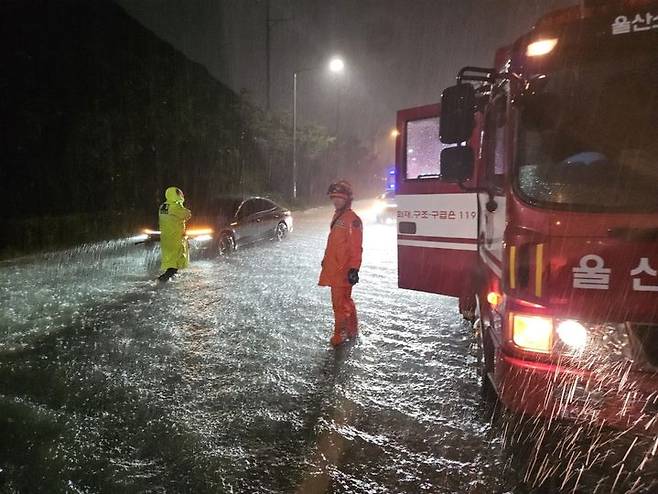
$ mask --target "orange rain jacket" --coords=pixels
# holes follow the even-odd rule
[[[363,228],[361,220],[354,211],[349,208],[334,214],[323,260],[319,282],[319,286],[346,287],[351,286],[348,280],[348,273],[350,269],[360,269],[362,258],[362,246]]]

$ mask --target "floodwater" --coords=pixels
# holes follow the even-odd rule
[[[658,488],[655,439],[567,424],[535,422],[504,414],[492,422],[480,399],[469,325],[460,319],[455,299],[397,289],[395,226],[366,223],[361,281],[354,291],[362,329],[358,343],[335,351],[328,346],[332,320],[328,290],[316,286],[331,210],[323,208],[295,214],[295,231],[284,241],[243,249],[224,259],[196,259],[189,270],[164,287],[154,283],[153,252],[129,239],[0,264],[0,492],[301,492],[383,493],[388,492],[476,493],[535,492],[653,492]]]

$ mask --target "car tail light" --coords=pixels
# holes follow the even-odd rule
[[[551,353],[553,342],[553,322],[552,318],[532,315],[516,314],[511,314],[512,338],[513,343],[522,349],[542,353]]]

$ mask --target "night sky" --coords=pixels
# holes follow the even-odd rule
[[[338,125],[339,136],[355,135],[378,150],[383,161],[393,162],[392,141],[387,136],[395,121],[395,112],[399,109],[438,101],[442,88],[452,83],[458,69],[465,65],[491,65],[496,48],[509,43],[530,28],[538,16],[550,10],[574,4],[574,0],[270,0],[271,18],[275,19],[271,33],[271,107],[278,111],[291,111],[292,74],[295,69],[318,66],[316,70],[300,73],[298,92],[300,121],[322,124],[334,131]],[[247,89],[252,99],[264,105],[266,97],[266,63],[265,50],[266,0],[117,0],[132,16],[189,57],[207,67],[211,74],[237,91]],[[346,72],[339,77],[329,73],[323,66],[332,54],[341,54],[347,63]]]

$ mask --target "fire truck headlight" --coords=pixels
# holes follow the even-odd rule
[[[556,328],[556,332],[561,341],[570,348],[577,351],[581,350],[586,346],[588,337],[588,331],[582,324],[574,320],[565,320],[560,322],[559,322]]]
[[[527,56],[532,57],[536,57],[545,55],[549,53],[554,49],[557,44],[558,40],[554,38],[552,39],[543,39],[535,41],[529,44],[526,51]]]
[[[552,348],[553,330],[553,323],[551,318],[527,315],[512,314],[512,341],[519,347],[525,350],[544,353],[550,353]]]

